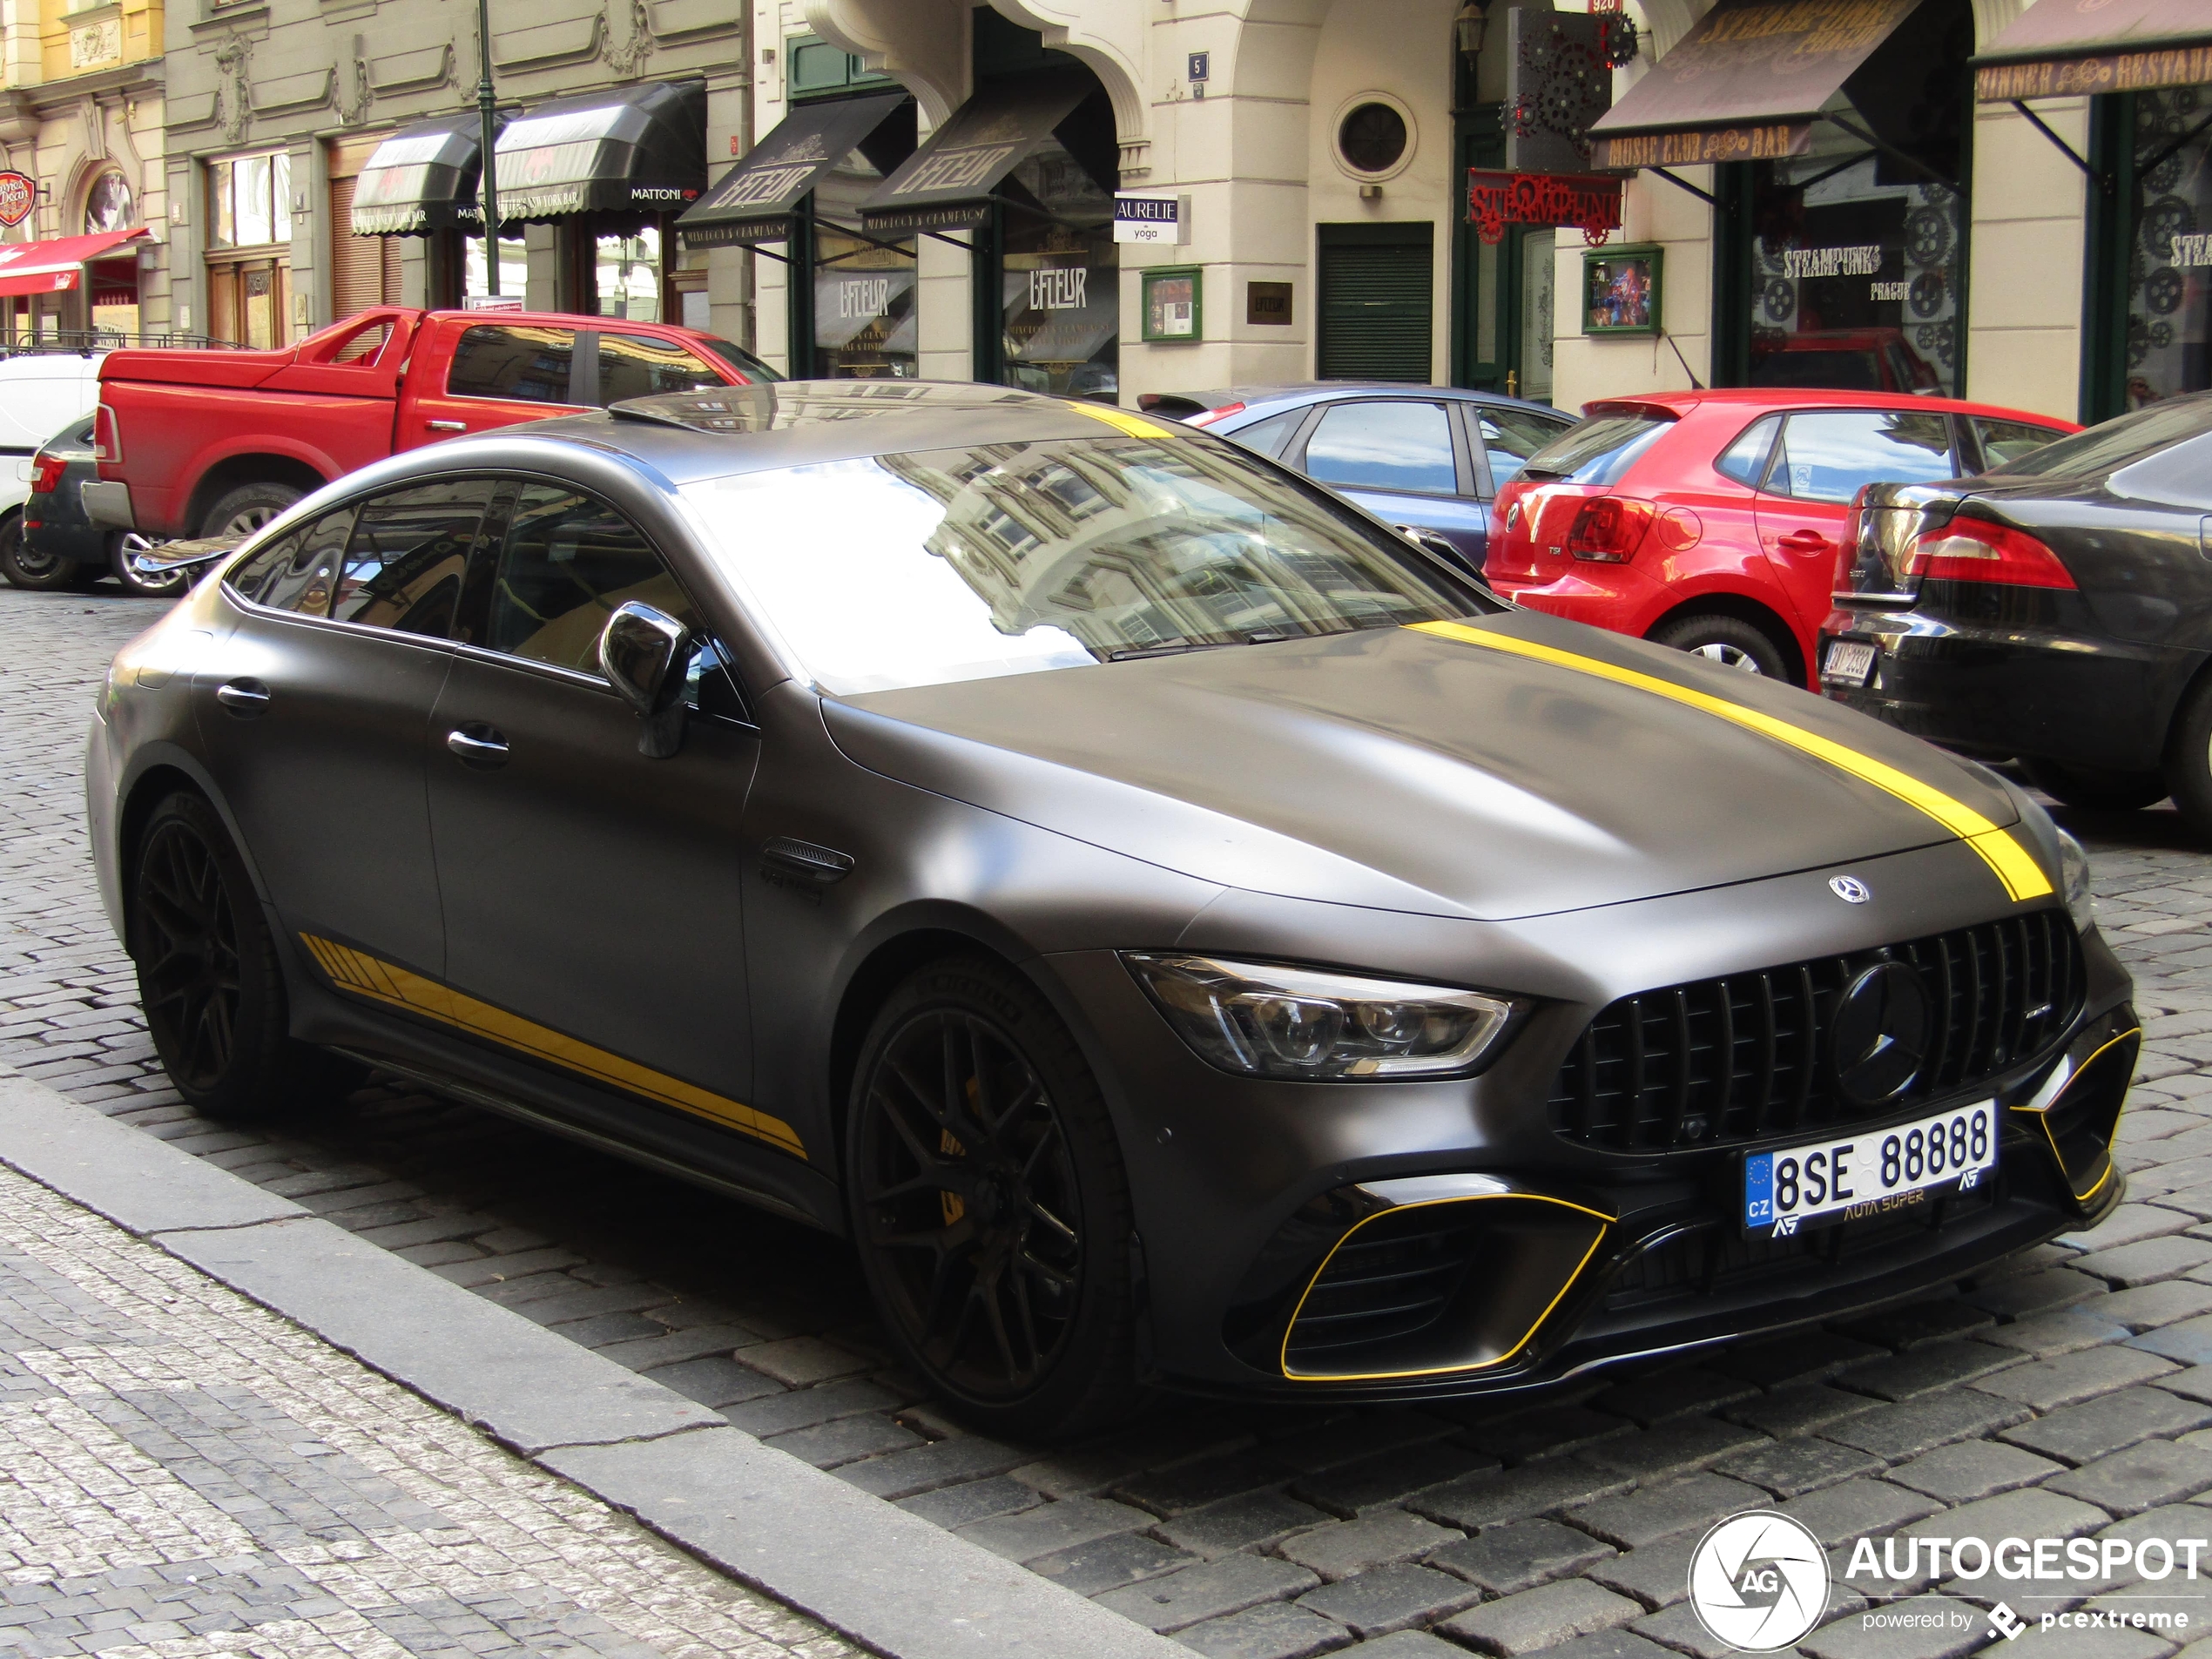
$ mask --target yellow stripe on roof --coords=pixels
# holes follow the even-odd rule
[[[1065,400],[1068,408],[1106,424],[1128,435],[1149,438],[1164,438],[1188,435],[1140,416],[1130,414],[1112,406],[1078,400]]]
[[[1507,634],[1447,621],[1408,624],[1416,631],[1507,653],[1641,690],[1714,716],[1797,750],[1875,787],[1922,813],[1964,842],[1987,864],[2015,902],[2046,896],[2054,889],[2029,852],[2009,833],[1969,806],[1903,772],[1830,738],[1763,711],[1641,671]]]

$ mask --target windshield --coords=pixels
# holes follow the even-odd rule
[[[1521,469],[1522,477],[1607,486],[1618,482],[1639,457],[1669,429],[1673,421],[1642,414],[1605,414],[1585,418],[1538,450]]]
[[[2160,403],[2112,420],[2001,462],[1989,475],[2032,476],[2083,481],[2096,479],[2177,442],[2212,430],[2212,398],[2189,398]]]
[[[1474,614],[1481,604],[1423,556],[1232,447],[1179,437],[1106,437],[1010,442],[840,461],[693,482],[682,494],[705,521],[716,563],[822,691],[845,695],[1093,664],[1141,656],[1375,628]]]
[[[704,337],[700,342],[756,385],[779,381],[785,378],[759,359],[732,342],[716,337]]]

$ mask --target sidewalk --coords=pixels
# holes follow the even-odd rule
[[[597,1501],[524,1462],[374,1372],[176,1259],[10,1170],[0,1170],[0,1653],[171,1659],[243,1653],[303,1659],[328,1656],[533,1655],[832,1659],[857,1649],[672,1550]]]

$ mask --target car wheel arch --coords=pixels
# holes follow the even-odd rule
[[[248,484],[273,483],[297,489],[305,496],[322,488],[327,479],[314,465],[299,458],[279,454],[253,453],[226,456],[208,466],[194,482],[181,520],[187,534],[196,533],[201,518],[224,495]]]
[[[190,756],[166,747],[142,756],[118,792],[121,806],[116,818],[116,867],[121,881],[126,939],[128,935],[131,882],[128,878],[145,824],[160,801],[174,792],[189,792],[205,800],[219,818],[253,886],[256,900],[269,916],[272,931],[283,941],[268,889],[251,848],[241,833],[236,819],[211,779]]]
[[[1808,663],[1794,627],[1772,607],[1755,598],[1728,591],[1713,591],[1683,600],[1654,619],[1642,636],[1650,640],[1669,627],[1699,616],[1710,615],[1728,617],[1757,628],[1767,635],[1783,656],[1791,672],[1791,683],[1802,687],[1807,684]]]

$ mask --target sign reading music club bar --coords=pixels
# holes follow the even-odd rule
[[[1609,137],[1595,132],[1591,137],[1592,165],[1607,170],[1778,158],[1803,154],[1811,149],[1810,121],[1757,125],[1728,125],[1686,131]]]

